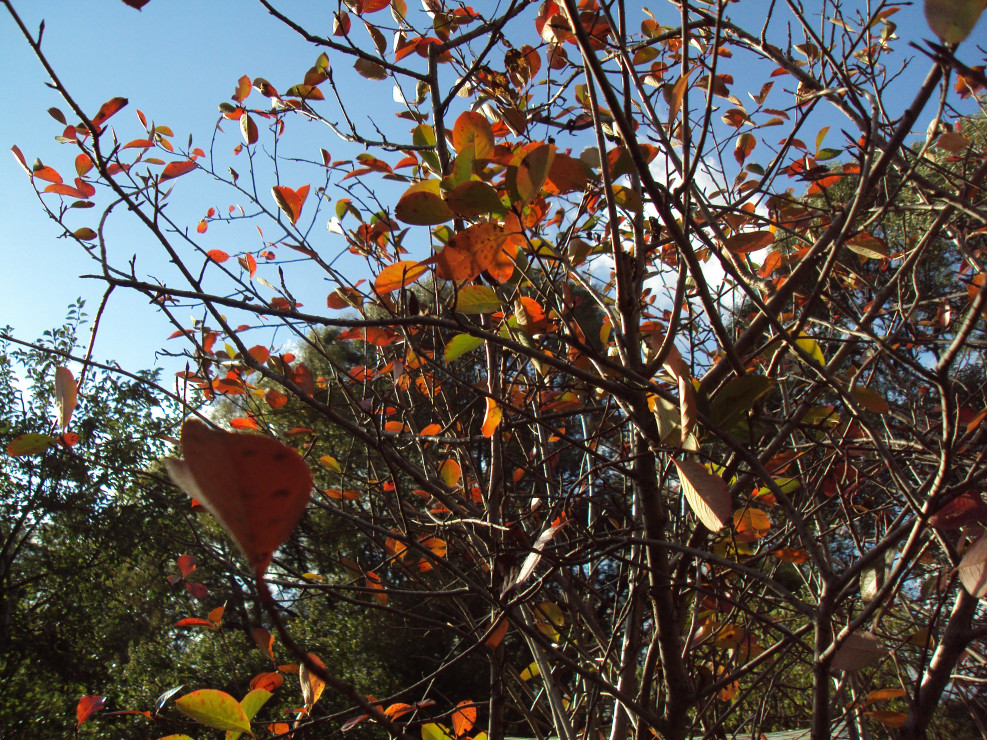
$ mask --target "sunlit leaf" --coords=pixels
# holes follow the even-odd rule
[[[488,286],[478,285],[465,286],[457,292],[456,299],[455,312],[469,314],[485,314],[494,312],[502,308],[502,303],[494,290]]]
[[[211,429],[198,420],[190,419],[182,427],[182,460],[166,459],[168,471],[174,481],[208,510],[228,533],[257,571],[264,572],[271,561],[274,552],[289,535],[303,514],[310,497],[312,478],[307,466],[298,453],[278,441],[258,435],[230,433]]]
[[[42,454],[52,447],[56,445],[57,441],[52,437],[48,435],[36,433],[27,433],[17,437],[7,446],[7,454],[12,457],[33,456]]]
[[[733,509],[730,495],[725,482],[718,476],[712,474],[701,464],[695,462],[672,460],[678,471],[683,492],[690,507],[699,520],[711,531],[716,532],[723,528],[731,519]]]
[[[183,696],[175,701],[176,707],[187,716],[205,725],[220,730],[250,732],[250,722],[239,702],[228,694],[222,691],[211,689],[202,689]]]
[[[197,168],[198,166],[194,160],[189,159],[187,160],[173,161],[166,165],[160,177],[161,182],[181,176]]]
[[[75,380],[70,370],[66,367],[58,366],[55,370],[55,397],[59,410],[59,423],[62,429],[66,429],[69,423],[77,402],[77,390]]]
[[[479,347],[483,344],[483,339],[466,334],[457,334],[446,344],[444,352],[444,359],[446,363],[451,363],[465,354]]]
[[[77,728],[80,727],[95,714],[103,709],[105,702],[105,697],[99,696],[83,696],[79,701],[76,708],[77,722]]]
[[[311,186],[306,184],[297,189],[293,189],[285,186],[276,186],[272,188],[272,193],[278,206],[285,214],[293,225],[297,222],[301,214],[302,208],[307,198]]]
[[[299,664],[299,676],[303,698],[305,704],[306,710],[310,712],[312,708],[318,701],[322,694],[326,684],[319,676],[309,670],[304,662]],[[310,661],[320,668],[325,669],[324,663],[314,653],[308,653],[307,656]]]
[[[501,422],[503,414],[503,410],[497,402],[490,398],[486,399],[486,408],[484,417],[481,428],[481,432],[483,436],[489,438],[493,436]]]
[[[987,534],[983,534],[968,548],[960,562],[958,568],[959,577],[965,589],[974,597],[982,599],[987,595]]]
[[[441,197],[439,180],[430,179],[415,183],[409,187],[397,202],[394,213],[397,218],[406,223],[414,225],[435,225],[447,222],[456,216]]]
[[[404,287],[416,281],[429,270],[426,266],[416,261],[407,260],[393,263],[382,269],[374,281],[374,289],[379,294],[385,294]]]

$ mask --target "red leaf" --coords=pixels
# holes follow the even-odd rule
[[[258,574],[265,572],[277,549],[291,533],[302,516],[310,498],[312,479],[308,466],[295,450],[276,440],[257,435],[238,434],[211,429],[199,420],[189,419],[182,427],[182,460],[167,460],[166,464],[170,475],[184,490],[203,504],[230,535]]]
[[[186,589],[193,598],[200,601],[204,601],[208,597],[209,593],[208,588],[203,584],[195,582],[186,582]]]
[[[27,164],[23,154],[19,148],[15,145],[11,147],[11,151],[23,169],[30,175],[32,175],[31,171]]]
[[[225,252],[221,250],[215,249],[207,251],[207,256],[213,261],[217,263],[222,263],[229,259],[229,255]]]
[[[267,630],[261,627],[256,627],[251,630],[251,634],[256,644],[261,651],[274,662],[273,652],[274,638]]]
[[[180,573],[183,578],[187,578],[196,568],[196,562],[194,557],[187,554],[183,554],[177,558],[177,565]]]
[[[32,172],[33,177],[56,184],[61,184],[63,180],[60,174],[52,168],[47,166],[42,166]]]
[[[194,160],[187,160],[175,161],[168,164],[164,169],[160,178],[161,182],[181,176],[197,168],[197,165]]]
[[[127,105],[128,99],[121,97],[115,97],[103,104],[95,116],[91,119],[96,129],[97,133],[101,130],[102,124],[122,108]]]
[[[272,193],[280,209],[286,214],[293,226],[298,221],[301,211],[310,189],[310,185],[305,185],[295,190],[285,186],[277,186],[272,188]]]
[[[216,624],[206,619],[196,618],[184,618],[175,623],[175,627],[202,627],[216,632],[218,628]]]
[[[125,4],[140,11],[150,0],[122,0]]]
[[[99,696],[84,696],[79,701],[76,709],[77,719],[77,728],[82,726],[91,716],[100,711],[104,707],[105,701],[105,697]]]

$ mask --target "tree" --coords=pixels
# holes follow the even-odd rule
[[[987,295],[983,262],[985,138],[973,114],[987,81],[956,49],[977,19],[929,5],[930,26],[946,45],[924,41],[908,51],[895,24],[898,7],[830,3],[816,19],[792,3],[750,23],[736,3],[685,3],[659,13],[593,0],[507,3],[493,11],[431,0],[419,12],[400,0],[353,0],[338,9],[327,37],[261,0],[271,15],[320,49],[311,67],[288,80],[238,79],[208,153],[138,112],[141,131],[114,117],[129,101],[112,97],[94,115],[48,70],[70,113],[54,111],[79,178],[15,152],[47,212],[95,261],[108,288],[138,291],[170,319],[187,343],[186,397],[235,405],[229,426],[284,440],[222,435],[188,422],[174,476],[206,503],[246,556],[249,570],[216,525],[199,529],[241,590],[253,585],[269,626],[300,663],[306,708],[294,723],[299,734],[346,719],[317,705],[321,681],[345,707],[401,737],[694,737],[809,727],[819,740],[839,729],[887,728],[916,739],[930,730],[982,736],[985,564],[983,319]],[[313,648],[326,603],[373,610],[431,641],[424,674],[388,696],[345,678]],[[178,707],[209,726],[288,732],[251,698],[193,692]],[[117,253],[104,227],[118,205],[135,214],[171,266],[151,276]],[[398,126],[380,108],[366,127],[346,78],[351,68],[369,85],[393,89]],[[250,209],[214,209],[197,200],[193,182],[222,184]],[[928,71],[904,96],[895,74],[910,52]],[[325,309],[309,309],[313,272],[330,285]],[[354,143],[365,152],[334,160],[327,140]],[[24,40],[47,66],[40,39],[24,27]],[[301,122],[320,124],[325,138],[311,141]],[[449,679],[466,669],[483,684]],[[263,618],[248,597],[249,620]]]

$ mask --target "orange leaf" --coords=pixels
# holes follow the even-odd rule
[[[197,168],[197,165],[194,160],[189,159],[187,160],[174,161],[166,165],[160,178],[160,182],[179,177]]]
[[[727,238],[723,245],[730,251],[737,254],[747,254],[770,246],[774,241],[775,237],[773,233],[769,231],[756,231],[752,232],[744,232],[735,234]]]
[[[284,676],[277,672],[266,672],[257,675],[251,681],[249,685],[251,690],[257,689],[261,689],[272,692],[284,684]]]
[[[207,251],[207,256],[213,261],[217,263],[222,263],[229,259],[229,255],[225,252],[221,250],[215,249]]]
[[[404,260],[394,263],[381,270],[374,282],[374,289],[379,295],[391,292],[414,282],[427,271],[427,267],[415,261]]]
[[[274,662],[273,650],[274,640],[273,636],[265,629],[261,627],[256,627],[251,630],[251,635],[259,649]]]
[[[286,405],[288,399],[286,395],[272,388],[265,391],[265,400],[272,409],[280,409]]]
[[[208,613],[207,618],[217,626],[221,626],[222,620],[223,615],[225,611],[225,605],[214,609]]]
[[[295,190],[285,186],[276,186],[272,188],[273,195],[280,209],[286,214],[293,225],[297,222],[301,214],[302,208],[309,192],[310,186],[305,185]]]
[[[469,227],[453,236],[442,250],[423,264],[435,263],[437,276],[445,280],[466,280],[474,278],[493,264],[502,250],[508,238],[504,230],[494,223],[484,222]]]
[[[167,460],[166,464],[170,475],[185,491],[198,500],[217,520],[234,540],[259,575],[265,572],[276,550],[290,534],[302,516],[310,498],[312,477],[306,464],[296,451],[275,440],[257,435],[244,435],[213,430],[200,421],[191,418],[183,424],[182,435],[183,460]]]
[[[491,631],[485,642],[486,646],[492,649],[494,649],[500,645],[506,635],[509,626],[506,619],[501,619],[494,627]]]
[[[128,99],[121,97],[115,97],[103,104],[95,116],[91,120],[95,127],[98,134],[101,128],[103,123],[121,109],[128,103]]]
[[[464,735],[472,729],[475,724],[477,717],[477,710],[475,704],[468,699],[457,704],[452,716],[452,724],[454,732],[458,736]]]
[[[489,159],[493,156],[494,148],[494,137],[490,123],[482,114],[475,112],[465,112],[458,117],[453,128],[453,145],[457,152],[461,152],[466,147],[472,145],[474,149],[474,158],[479,159]]]
[[[489,438],[493,436],[502,420],[503,411],[496,401],[490,398],[486,398],[486,410],[481,429],[483,436]]]
[[[325,682],[318,676],[310,671],[304,662],[299,664],[299,677],[306,710],[310,712],[314,705],[319,699],[325,687]],[[324,663],[313,653],[308,653],[306,657],[313,663],[320,668],[325,669]]]
[[[260,428],[256,420],[250,416],[245,417],[238,417],[230,420],[230,426],[235,429],[242,430],[256,430]]]

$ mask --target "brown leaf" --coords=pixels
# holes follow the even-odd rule
[[[718,531],[731,521],[733,507],[726,483],[718,476],[712,474],[704,466],[697,462],[672,460],[678,471],[684,495],[692,510],[703,524],[714,533]]]

